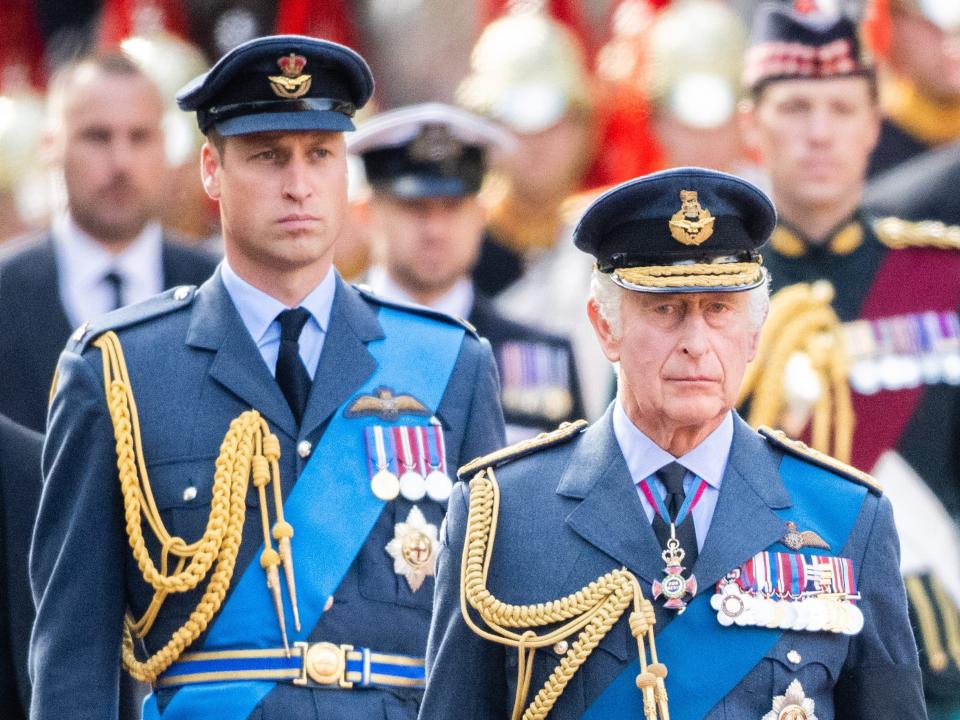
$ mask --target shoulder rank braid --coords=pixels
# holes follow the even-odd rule
[[[465,545],[462,558],[460,604],[464,620],[473,632],[486,640],[516,648],[518,653],[517,693],[513,705],[512,720],[540,720],[546,717],[572,677],[632,603],[628,625],[638,644],[641,671],[635,681],[643,696],[646,720],[666,720],[669,716],[665,683],[667,669],[657,658],[653,629],[655,618],[653,606],[643,595],[637,578],[624,568],[612,570],[580,590],[557,600],[529,605],[509,605],[492,596],[486,584],[496,533],[500,496],[493,465],[568,439],[587,425],[583,420],[478,460],[461,469],[461,474],[482,467],[469,483],[470,493]],[[523,710],[529,693],[536,649],[550,646],[576,632],[580,633],[529,705]],[[557,623],[564,624],[540,635],[531,629]],[[644,645],[645,637],[650,647],[649,662]]]
[[[93,342],[102,352],[105,393],[116,440],[117,465],[123,500],[128,541],[143,578],[155,591],[151,602],[141,619],[126,618],[121,652],[124,666],[138,681],[153,682],[201,635],[220,608],[232,578],[241,541],[246,509],[245,499],[251,474],[259,493],[265,548],[260,558],[275,605],[285,646],[287,642],[278,566],[283,565],[297,630],[299,626],[290,540],[294,529],[284,521],[278,467],[280,444],[264,419],[254,410],[244,412],[231,422],[216,459],[209,519],[202,537],[189,544],[182,538],[170,535],[162,521],[152,492],[146,468],[137,411],[119,337],[109,331]],[[143,662],[134,653],[133,634],[142,639],[148,634],[168,594],[185,593],[197,587],[209,574],[209,580],[203,595],[187,621],[175,631],[163,647]],[[159,569],[148,552],[143,533],[143,517],[161,546]],[[273,548],[266,495],[267,484],[273,484],[277,521],[271,530],[280,552]],[[168,571],[172,560],[175,566],[172,572]]]
[[[802,458],[806,461],[865,487],[874,494],[879,496],[883,494],[882,486],[870,475],[861,471],[856,468],[808,446],[801,441],[789,438],[783,431],[772,429],[768,427],[759,427],[758,431],[768,442],[791,455]]]
[[[812,423],[812,446],[846,461],[851,458],[854,423],[854,414],[848,377],[849,361],[842,325],[831,305],[835,290],[827,280],[811,283],[798,283],[782,289],[771,298],[769,314],[755,359],[748,367],[741,387],[738,406],[750,398],[749,423],[752,427],[781,425],[789,410],[784,379],[789,359],[799,352],[806,357],[820,381],[821,391],[814,404]]]
[[[928,247],[942,249],[960,249],[960,226],[954,225],[948,225],[939,221],[909,221],[894,217],[879,218],[872,223],[874,231],[881,242],[892,249],[900,249],[912,247]]]

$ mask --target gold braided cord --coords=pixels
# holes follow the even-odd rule
[[[929,247],[941,249],[960,249],[960,226],[954,225],[948,225],[939,221],[923,221],[915,222],[893,217],[879,219],[874,222],[874,230],[883,244],[893,249],[900,249],[912,247]]]
[[[762,268],[759,263],[749,262],[729,263],[649,266],[616,269],[613,273],[620,279],[632,285],[640,287],[677,288],[694,287],[738,287],[758,284],[762,278]]]
[[[210,514],[204,532],[197,541],[190,543],[169,534],[162,521],[150,484],[145,462],[137,410],[121,346],[115,333],[109,331],[94,342],[102,352],[105,390],[116,443],[117,466],[123,499],[127,534],[133,556],[144,579],[155,591],[145,614],[138,620],[126,619],[122,643],[123,664],[134,678],[151,683],[178,658],[204,631],[221,606],[232,579],[241,542],[246,510],[245,499],[252,466],[276,467],[280,444],[257,411],[246,411],[232,421],[222,443],[215,465]],[[167,643],[144,662],[135,656],[133,634],[143,637],[149,632],[168,594],[189,592],[209,575],[209,580],[201,598],[185,623],[174,632]],[[153,561],[146,546],[142,521],[144,517],[161,547],[159,569]],[[174,572],[168,573],[169,558],[177,558]]]
[[[653,607],[643,596],[637,579],[625,569],[614,569],[578,591],[557,600],[522,606],[503,603],[487,590],[487,580],[499,516],[499,487],[492,468],[485,468],[470,481],[470,499],[465,544],[462,558],[460,603],[462,616],[473,632],[487,640],[516,648],[518,653],[517,691],[512,714],[512,720],[540,720],[546,717],[576,672],[632,603],[629,626],[638,643],[641,671],[636,682],[643,695],[645,715],[648,720],[669,720],[665,685],[666,667],[657,660],[653,629],[655,619]],[[529,693],[536,649],[553,645],[575,633],[580,633],[525,710],[524,705]],[[540,635],[529,629],[517,632],[511,629],[540,627],[557,623],[563,624]],[[651,659],[648,663],[643,638],[649,642]],[[476,612],[484,626],[474,620],[470,609]]]
[[[796,352],[806,356],[820,383],[821,391],[814,404],[811,431],[811,443],[813,447],[844,462],[850,459],[855,421],[848,379],[849,361],[842,325],[831,305],[834,289],[826,280],[810,284],[799,283],[778,292],[771,300],[770,311],[760,339],[757,356],[747,369],[741,388],[738,405],[750,400],[749,423],[754,427],[766,426],[779,427],[784,425],[788,409],[785,375],[788,362]],[[793,435],[804,428],[789,428]]]
[[[948,669],[949,659],[941,642],[933,606],[920,578],[916,576],[907,576],[904,580],[908,596],[912,602],[919,622],[921,635],[930,667],[935,672],[940,673]]]

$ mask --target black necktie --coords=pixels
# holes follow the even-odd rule
[[[309,310],[299,307],[281,312],[276,318],[280,325],[281,333],[275,378],[292,411],[298,424],[300,424],[312,381],[300,356],[299,339],[302,330],[310,315]]]
[[[123,306],[123,289],[124,281],[121,275],[116,270],[112,270],[104,276],[103,280],[110,288],[112,292],[112,305],[111,310],[115,310]]]
[[[656,475],[663,483],[667,491],[667,495],[664,499],[670,519],[675,519],[685,499],[683,480],[686,474],[686,469],[675,461],[657,471]],[[675,528],[676,537],[685,553],[683,564],[688,570],[692,568],[698,554],[696,534],[692,515],[689,511],[680,525]],[[667,541],[670,537],[670,526],[656,513],[653,522],[653,529],[662,547],[666,549]]]

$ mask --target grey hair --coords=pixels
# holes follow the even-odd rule
[[[622,330],[621,311],[621,304],[623,295],[627,290],[616,284],[610,274],[602,272],[594,268],[591,278],[590,299],[596,303],[600,315],[609,325],[615,336],[619,336]],[[764,268],[763,273],[763,281],[759,286],[748,291],[748,306],[751,323],[755,330],[760,330],[766,318],[769,309],[770,299],[770,284],[769,275]]]

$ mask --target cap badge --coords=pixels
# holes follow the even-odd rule
[[[463,150],[463,145],[450,132],[449,128],[443,124],[426,124],[415,139],[409,144],[408,156],[412,161],[424,163],[456,163],[461,157]]]
[[[287,99],[298,99],[307,93],[311,87],[312,75],[301,73],[307,62],[305,57],[291,52],[289,55],[278,58],[277,63],[283,74],[268,77],[273,91],[277,96]]]
[[[689,190],[680,190],[681,208],[670,218],[669,227],[672,237],[679,242],[686,245],[700,245],[712,236],[714,229],[714,223],[715,219],[707,209],[701,207],[697,191]]]

